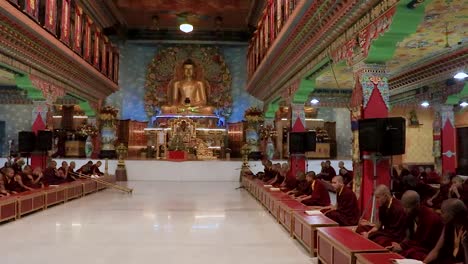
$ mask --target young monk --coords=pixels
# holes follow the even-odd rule
[[[451,188],[451,185],[450,174],[444,174],[441,180],[441,183],[439,188],[434,195],[429,199],[426,202],[428,206],[433,208],[437,210],[440,210],[442,202],[448,199],[449,197],[449,192]]]
[[[443,225],[441,217],[431,209],[421,204],[420,197],[418,193],[412,190],[409,190],[404,193],[401,200],[403,206],[408,216],[407,227],[408,237],[400,243],[393,242],[389,249],[407,258],[420,260],[424,260],[429,252],[434,248],[442,231]]]
[[[379,185],[375,191],[375,195],[376,203],[379,207],[378,211],[379,221],[376,225],[370,228],[372,226],[359,226],[356,231],[357,232],[382,246],[386,247],[391,246],[392,242],[400,243],[405,238],[406,232],[406,226],[407,216],[401,204],[397,199],[393,198],[388,187],[384,185]]]
[[[10,168],[5,168],[3,172],[3,175],[0,181],[2,181],[3,188],[10,194],[15,194],[23,192],[27,190],[32,190],[32,188],[26,186],[22,183],[21,176],[19,175],[15,175],[14,169]]]
[[[441,215],[445,225],[436,245],[430,252],[423,262],[426,263],[449,264],[459,263],[468,264],[468,212],[467,208],[461,200],[452,198],[443,202],[441,209]]]
[[[350,226],[357,225],[360,217],[360,213],[356,196],[354,192],[344,184],[343,176],[335,176],[332,180],[332,184],[336,191],[336,198],[337,202],[336,206],[330,206],[323,209],[322,208],[322,212],[329,218],[333,220],[342,226]]]
[[[102,162],[101,161],[97,161],[96,164],[92,165],[90,169],[91,173],[91,175],[94,175],[101,176],[105,174],[103,173],[99,170],[99,168],[102,164]]]
[[[306,190],[308,185],[307,182],[306,178],[306,174],[299,172],[298,171],[297,178],[296,176],[297,180],[296,187],[292,190],[286,193],[289,195],[296,197],[301,196]]]
[[[299,200],[303,203],[308,206],[315,206],[320,207],[329,206],[331,203],[330,198],[327,187],[326,187],[322,181],[318,179],[314,172],[314,174],[310,176],[312,176],[312,180],[310,184],[311,194]]]

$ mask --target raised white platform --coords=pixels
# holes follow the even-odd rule
[[[129,181],[176,181],[180,182],[185,181],[239,181],[240,169],[243,163],[239,160],[233,161],[218,160],[210,161],[189,161],[179,162],[160,160],[126,160],[127,176]],[[70,162],[75,161],[77,169],[90,160],[86,159],[55,159],[60,167],[62,161]],[[320,162],[323,160],[309,160],[307,170],[310,171],[320,172]],[[264,171],[260,161],[250,161],[249,166],[253,173]],[[113,175],[117,167],[117,160],[108,160],[108,172]],[[350,160],[343,160],[347,169],[352,169],[352,164]],[[338,160],[332,160],[332,166],[338,171]],[[284,160],[274,160],[273,163],[282,163],[287,162]],[[6,158],[0,158],[1,166],[6,162]],[[104,172],[104,160],[101,160],[103,164],[100,170]],[[92,160],[94,164],[98,160]]]

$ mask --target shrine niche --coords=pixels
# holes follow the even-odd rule
[[[218,48],[212,47],[188,46],[176,46],[166,48],[159,51],[148,66],[147,70],[144,102],[147,115],[151,121],[150,126],[157,127],[159,123],[155,123],[158,116],[179,114],[184,115],[212,115],[218,117],[216,124],[223,127],[226,119],[232,114],[231,75]],[[186,93],[181,97],[180,91],[186,92],[187,87],[197,90],[192,93]]]
[[[147,71],[145,90],[145,110],[149,120],[148,126],[145,130],[150,139],[147,146],[152,148],[154,139],[158,131],[167,131],[167,146],[169,157],[176,152],[185,152],[184,157],[195,159],[212,159],[224,152],[226,137],[227,139],[226,121],[232,113],[231,76],[222,56],[217,48],[213,47],[187,46],[176,46],[162,49],[156,55],[148,66]]]

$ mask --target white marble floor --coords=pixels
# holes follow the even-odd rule
[[[135,190],[132,196],[112,190],[107,190],[27,216],[19,220],[0,225],[0,262],[17,264],[28,263],[42,264],[67,263],[71,264],[130,263],[180,263],[191,264],[202,263],[285,264],[314,263],[301,245],[290,237],[286,231],[244,190],[233,190],[239,185],[235,182],[129,182]]]

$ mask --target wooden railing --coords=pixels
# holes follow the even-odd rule
[[[119,61],[119,50],[109,41],[108,37],[102,34],[102,29],[94,23],[89,15],[83,12],[83,8],[79,6],[76,0],[7,0],[15,7],[27,15],[30,19],[44,28],[44,32],[39,32],[42,34],[50,34],[59,40],[81,57],[87,62],[92,65],[105,76],[116,84],[118,83]]]
[[[267,5],[257,26],[257,28],[250,41],[247,56],[248,79],[252,77],[263,60],[269,49],[272,45],[295,9],[300,1],[298,0],[268,0]]]

